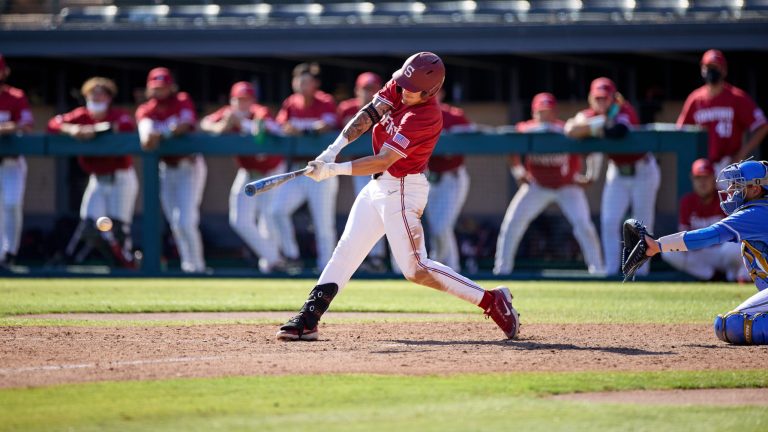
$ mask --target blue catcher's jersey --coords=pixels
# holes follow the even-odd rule
[[[760,199],[746,203],[729,216],[712,226],[719,232],[720,238],[729,241],[742,243],[742,254],[745,265],[759,291],[768,288],[768,199]]]

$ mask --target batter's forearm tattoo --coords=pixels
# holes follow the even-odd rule
[[[350,143],[368,131],[374,125],[373,118],[380,118],[390,111],[391,107],[388,105],[376,99],[359,111],[348,123],[343,130],[342,134]],[[375,110],[375,113],[366,112],[366,110]]]

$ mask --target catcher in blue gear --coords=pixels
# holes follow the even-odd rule
[[[768,345],[768,279],[768,162],[748,160],[727,166],[719,173],[718,180],[721,207],[728,217],[706,228],[673,234],[655,239],[646,233],[641,236],[645,239],[641,247],[635,247],[625,259],[625,263],[630,272],[633,264],[645,257],[633,256],[635,252],[644,250],[644,255],[650,258],[659,253],[695,250],[727,242],[741,242],[744,263],[759,292],[728,313],[717,316],[714,323],[715,334],[723,341],[736,344]]]

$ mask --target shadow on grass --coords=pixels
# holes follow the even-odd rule
[[[670,351],[650,351],[637,348],[621,347],[579,346],[571,344],[557,343],[543,343],[528,341],[503,340],[499,341],[447,341],[425,340],[420,341],[412,340],[389,340],[389,342],[402,344],[406,346],[422,347],[427,346],[499,346],[517,350],[538,351],[592,351],[631,356],[645,356],[676,355],[677,353]]]

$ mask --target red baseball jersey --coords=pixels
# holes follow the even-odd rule
[[[428,167],[430,171],[437,172],[445,172],[454,170],[463,165],[465,159],[463,155],[433,155],[429,161]],[[468,125],[472,124],[465,115],[462,109],[445,104],[440,104],[443,121],[443,130],[449,131],[453,126]]]
[[[166,128],[173,124],[187,124],[191,125],[193,129],[197,121],[194,104],[189,95],[184,92],[180,92],[163,101],[153,98],[138,107],[136,113],[136,121],[138,122],[146,118],[150,119],[161,124],[161,128]],[[161,159],[171,166],[175,165],[186,156],[164,156]]]
[[[50,119],[48,125],[48,131],[51,133],[61,133],[61,128],[63,124],[91,125],[101,122],[108,122],[113,125],[113,129],[117,132],[132,132],[136,129],[132,117],[128,111],[118,108],[110,107],[103,119],[97,121],[85,107],[79,107],[74,110],[64,114],[58,115]],[[78,156],[77,160],[80,166],[86,173],[98,175],[110,174],[119,169],[125,169],[132,166],[132,158],[128,155],[120,156]]]
[[[692,191],[683,197],[680,202],[679,225],[679,230],[683,231],[687,231],[705,228],[719,221],[725,217],[720,206],[720,202],[716,193],[712,194],[711,198],[708,203]]]
[[[16,122],[19,127],[29,126],[33,124],[33,117],[27,99],[23,90],[7,85],[0,85],[0,123],[9,122]]]
[[[623,124],[632,129],[633,126],[639,124],[639,120],[635,110],[627,101],[621,104],[620,109],[614,120],[617,123]],[[646,155],[642,154],[612,154],[608,153],[607,157],[619,165],[631,164],[641,159]],[[588,118],[590,118],[599,115],[590,108],[586,109],[579,112]]]
[[[248,170],[267,171],[271,170],[278,166],[284,159],[278,155],[258,154],[260,155],[240,155],[234,156],[238,166]],[[267,107],[255,103],[251,105],[249,112],[240,119],[240,123],[235,123],[234,128],[234,132],[239,133],[245,130],[250,131],[251,126],[253,119],[266,120],[272,118]],[[206,117],[209,121],[219,122],[232,111],[231,105],[226,105]]]
[[[387,170],[392,176],[400,178],[410,174],[421,173],[425,171],[430,157],[438,140],[443,124],[443,117],[437,99],[433,97],[418,105],[408,106],[403,103],[395,81],[391,80],[377,93],[376,98],[391,106],[392,110],[374,126],[372,143],[374,154],[378,154],[385,145],[390,150],[396,152],[402,157]]]
[[[311,130],[316,122],[321,120],[328,124],[334,125],[338,125],[337,110],[336,105],[331,95],[320,91],[316,91],[311,105],[305,106],[303,97],[298,94],[293,94],[285,99],[276,119],[277,122],[282,125],[290,122],[294,127],[302,131]]]
[[[766,119],[763,112],[744,91],[725,82],[722,92],[711,98],[705,85],[695,90],[689,95],[677,120],[677,125],[692,124],[706,126],[708,133],[708,159],[716,163],[726,156],[734,156],[742,146],[743,133],[748,130],[752,132],[766,123]]]
[[[352,98],[343,101],[339,103],[337,111],[337,115],[339,122],[339,127],[340,129],[346,126],[346,125],[359,111],[363,107],[360,103],[357,98]]]
[[[564,153],[555,153],[551,154],[531,154],[526,156],[525,161],[526,172],[540,185],[549,188],[557,188],[574,183],[574,176],[579,173],[582,167],[582,159],[580,155]],[[563,133],[564,121],[558,120],[553,123],[542,123],[533,119],[516,124],[516,130],[521,133],[548,132]]]

